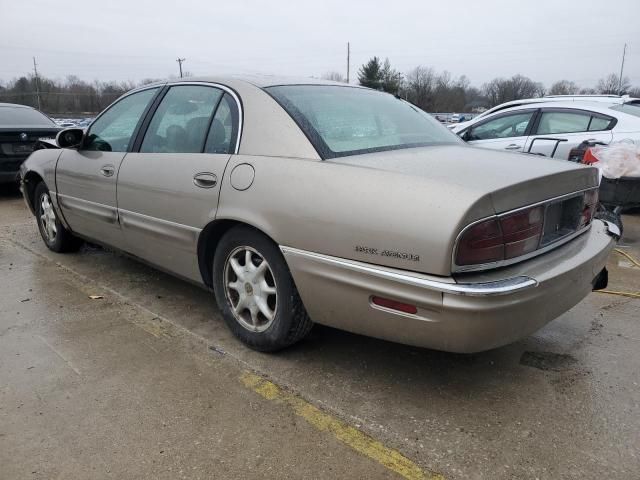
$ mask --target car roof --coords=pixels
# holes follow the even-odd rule
[[[605,114],[611,116],[613,113],[609,107],[620,104],[618,103],[611,103],[580,101],[582,102],[564,101],[553,101],[549,102],[541,101],[534,104],[528,104],[511,107],[495,112],[496,115],[513,111],[544,108],[564,108],[568,109],[592,111],[593,112]]]
[[[268,75],[256,74],[252,75],[244,74],[240,75],[202,76],[183,78],[174,78],[151,83],[137,88],[136,90],[160,85],[196,82],[216,83],[232,87],[240,83],[251,85],[255,87],[262,88],[286,85],[316,85],[337,86],[359,88],[366,88],[358,85],[315,78],[305,77],[297,77],[274,75]]]
[[[20,104],[8,103],[4,103],[0,102],[0,107],[18,108],[33,109],[32,107]]]

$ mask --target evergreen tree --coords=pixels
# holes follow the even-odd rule
[[[358,73],[358,80],[360,85],[375,89],[381,89],[382,85],[382,66],[378,57],[374,56],[366,64],[362,65]]]

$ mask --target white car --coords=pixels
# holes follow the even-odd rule
[[[549,95],[549,96],[516,100],[503,103],[489,109],[476,116],[471,120],[463,122],[451,124],[447,127],[455,133],[457,133],[471,124],[480,119],[497,112],[509,108],[537,103],[552,102],[600,102],[610,104],[617,104],[632,103],[639,100],[628,96],[610,95]]]
[[[607,144],[624,139],[640,140],[640,100],[632,100],[628,103],[610,102],[586,102],[560,101],[531,103],[505,109],[471,120],[456,133],[470,145],[491,149],[538,154],[555,158],[568,159],[570,150],[586,140]]]

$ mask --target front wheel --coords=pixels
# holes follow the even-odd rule
[[[311,329],[312,323],[305,310],[283,257],[277,246],[270,239],[260,232],[249,227],[239,226],[228,231],[220,241],[213,261],[213,283],[215,296],[226,323],[235,336],[251,348],[260,351],[275,351],[286,347],[302,339]]]
[[[82,241],[70,233],[62,224],[58,218],[52,203],[50,193],[43,181],[37,185],[34,195],[34,203],[38,227],[42,238],[47,247],[51,250],[58,253],[77,251],[82,246]]]

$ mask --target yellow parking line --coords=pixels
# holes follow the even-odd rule
[[[328,432],[336,438],[358,452],[372,459],[387,468],[399,474],[409,480],[445,480],[442,475],[423,470],[416,464],[396,450],[386,447],[380,442],[368,435],[329,414],[324,412],[297,396],[283,390],[273,383],[255,374],[245,371],[240,378],[244,385],[268,400],[285,404],[292,408],[295,414],[303,418],[311,425],[320,431]]]

